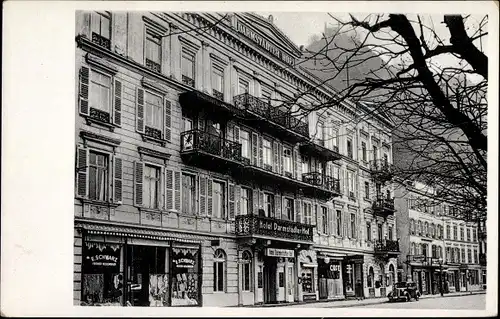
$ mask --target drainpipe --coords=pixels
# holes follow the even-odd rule
[[[237,253],[237,269],[238,281],[237,279],[238,285],[238,307],[240,307],[243,305],[242,292],[241,270],[241,262],[240,255],[240,251],[238,248]]]

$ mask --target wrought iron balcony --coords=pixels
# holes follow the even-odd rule
[[[111,46],[110,39],[104,37],[99,34],[92,32],[92,42],[96,44],[109,50]]]
[[[189,76],[182,75],[182,83],[191,87],[194,87],[194,79],[187,77]]]
[[[324,145],[323,141],[320,140],[316,142],[312,141],[308,141],[300,145],[300,150],[302,154],[310,155],[324,160],[325,161],[333,161],[341,159],[342,157],[340,154],[337,146],[332,146],[332,148],[328,148]]]
[[[146,67],[155,72],[160,73],[161,73],[161,65],[158,63],[148,59],[146,59]]]
[[[240,116],[244,113],[232,105],[223,101],[224,98],[222,93],[215,90],[213,90],[213,96],[210,95],[197,90],[193,90],[191,91],[185,92],[180,95],[179,99],[181,106],[187,110],[202,110],[208,113],[217,114],[224,118],[229,118],[236,115]]]
[[[307,123],[295,117],[289,112],[281,110],[276,106],[272,106],[269,102],[266,102],[257,97],[256,97],[246,93],[234,97],[234,104],[237,109],[245,111],[247,118],[249,124],[257,125],[261,129],[265,130],[284,139],[294,142],[303,141],[307,141],[309,138],[309,127]]]
[[[414,264],[422,266],[440,268],[440,267],[447,268],[449,264],[446,260],[434,257],[430,257],[423,255],[407,255],[407,263],[410,264]]]
[[[241,144],[217,136],[197,129],[192,130],[181,133],[181,156],[189,162],[194,165],[202,166],[208,169],[226,170],[234,167],[238,167],[242,165]]]
[[[395,211],[394,202],[394,198],[390,198],[379,196],[374,200],[372,208],[374,212],[385,217],[390,216],[388,215],[393,215]]]
[[[372,160],[370,163],[370,169],[372,176],[373,179],[377,181],[384,182],[391,180],[394,174],[394,169],[393,165],[384,160]]]
[[[399,245],[399,241],[397,240],[383,240],[381,241],[376,241],[374,246],[374,250],[376,254],[391,255],[396,255],[400,253]]]
[[[341,194],[340,189],[340,181],[330,176],[328,176],[320,172],[311,172],[307,173],[302,173],[302,181],[310,187],[301,187],[305,195],[315,196],[319,196],[327,198],[338,196]]]
[[[313,243],[313,228],[316,226],[296,222],[260,216],[254,215],[240,215],[236,216],[235,225],[235,232],[238,237],[247,237],[268,239],[273,238],[290,241],[308,243]]]
[[[105,123],[109,123],[110,121],[110,115],[108,112],[104,111],[94,108],[91,107],[89,116],[90,118],[99,122]]]
[[[224,101],[224,94],[221,92],[214,89],[211,91],[213,92],[213,96],[217,99],[221,101]]]

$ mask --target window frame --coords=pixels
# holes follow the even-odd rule
[[[226,207],[227,195],[226,190],[227,184],[225,181],[217,180],[213,179],[215,180],[212,180],[212,218],[225,220],[227,216]],[[215,205],[216,203],[215,198],[216,193],[215,186],[216,184],[221,186],[222,200],[221,198],[220,205],[221,210],[220,213],[221,217],[216,214],[217,211]]]
[[[248,130],[244,129],[240,129],[239,140],[239,142],[242,146],[242,157],[247,158],[245,159],[251,160],[252,156],[251,139],[251,132]],[[245,148],[245,143],[242,142],[245,140],[242,135],[244,135],[246,134],[248,138],[246,140],[246,146]],[[246,152],[248,156],[245,156],[245,152]]]
[[[225,67],[220,63],[218,63],[212,59],[211,63],[211,67],[210,82],[212,90],[212,95],[216,95],[215,91],[216,91],[222,95],[222,99],[220,100],[224,100],[225,83],[224,70]],[[220,80],[220,90],[219,90],[214,87],[215,79],[216,76],[219,76]]]
[[[186,172],[182,171],[184,172],[181,172],[181,197],[182,203],[181,210],[183,214],[192,215],[197,215],[198,211],[197,210],[198,205],[197,198],[198,186],[196,181],[198,177],[194,174]],[[189,212],[185,211],[184,207],[185,203],[185,197],[187,193],[191,193],[193,195],[190,199],[191,203],[191,207]],[[189,177],[190,178],[192,183],[191,186],[191,190],[190,192],[188,191],[184,188],[185,184],[185,177]]]
[[[191,48],[184,44],[181,44],[181,61],[180,65],[181,73],[181,79],[182,83],[192,87],[195,87],[196,83],[196,57],[197,51],[192,48]],[[184,66],[185,60],[191,62],[192,64],[191,70],[192,74],[192,77],[187,76],[184,72]],[[190,80],[186,80],[183,78],[186,78]]]
[[[157,31],[153,30],[150,26],[146,25],[144,33],[144,65],[150,69],[159,73],[161,73],[162,65],[162,36]],[[155,61],[148,58],[148,53],[149,49],[148,43],[151,42],[158,46],[158,61]],[[148,61],[153,63],[150,67]]]
[[[329,234],[329,225],[328,210],[326,206],[320,206],[321,208],[322,226],[322,233],[326,235],[327,234]]]
[[[283,171],[285,172],[292,173],[293,169],[293,163],[292,156],[293,156],[291,148],[287,146],[283,146]],[[287,152],[289,153],[287,157]]]
[[[110,41],[111,44],[112,32],[112,16],[111,12],[107,11],[98,11],[96,10],[91,12],[90,17],[89,26],[90,38],[92,38],[93,29],[93,21],[96,17],[96,15],[99,16],[99,32],[95,34],[97,34],[102,37]],[[102,19],[103,17],[107,18],[109,23],[108,31],[109,35],[109,37],[105,37],[102,33]]]
[[[144,92],[144,124],[145,130],[147,126],[148,127],[152,129],[155,129],[160,131],[163,139],[164,133],[164,117],[165,111],[164,107],[165,102],[164,97],[163,95],[155,92],[146,88],[143,88]],[[147,95],[151,95],[160,98],[159,113],[160,111],[160,121],[159,128],[147,124],[148,104],[147,99]],[[152,118],[154,114],[151,114]]]
[[[275,217],[275,197],[273,193],[267,192],[263,192],[264,212],[265,210],[266,217]]]
[[[253,264],[252,259],[252,255],[248,250],[244,250],[242,253],[241,263],[242,265],[241,275],[242,289],[243,292],[252,292],[253,290],[253,283],[252,279],[253,277],[252,275],[253,271],[252,266]],[[248,276],[245,275],[246,268],[248,268]],[[248,288],[246,287],[247,285],[248,283]]]
[[[305,201],[302,204],[303,208],[304,224],[311,225],[313,225],[312,206],[313,205],[309,202]]]
[[[213,280],[213,293],[226,293],[227,287],[227,255],[224,250],[219,248],[219,249],[215,250],[213,256],[214,271]],[[219,286],[219,267],[222,267],[222,290]]]
[[[144,165],[143,180],[143,197],[142,206],[144,209],[155,210],[160,210],[162,207],[161,202],[162,204],[162,198],[161,200],[162,195],[163,183],[163,172],[164,174],[163,166],[160,165],[155,163],[144,161],[143,163]],[[158,172],[158,182],[156,191],[157,195],[157,207],[152,207],[146,206],[146,178],[147,180],[146,173],[146,167],[149,167],[147,166],[154,168],[159,171]]]
[[[251,188],[245,187],[241,187],[240,192],[240,215],[248,215],[251,213],[252,209],[253,191]],[[243,199],[245,198],[247,205],[243,205]],[[243,207],[245,207],[246,213],[243,212]],[[247,197],[243,197],[244,193],[246,193]]]
[[[371,242],[372,240],[372,236],[371,223],[372,222],[368,221],[366,223],[367,240],[367,241]]]
[[[367,161],[367,155],[366,157],[367,153],[366,142],[364,141],[361,142],[362,152],[362,160],[365,164]]]
[[[103,150],[95,148],[87,148],[88,150],[88,181],[87,180],[88,188],[88,196],[89,200],[96,202],[107,202],[105,203],[111,202],[112,188],[111,179],[112,181],[112,173],[111,160],[112,154]],[[105,161],[107,165],[107,171],[105,183],[105,200],[96,199],[92,199],[90,193],[91,195],[91,181],[90,183],[91,177],[91,154],[93,153],[105,156]],[[96,183],[96,194],[97,192],[97,182]],[[97,175],[95,179],[97,180]]]
[[[263,159],[263,165],[265,166],[267,165],[272,167],[273,165],[273,157],[272,142],[270,139],[263,137],[262,141]],[[266,146],[266,142],[268,143],[269,147]]]
[[[286,216],[287,220],[291,221],[295,221],[295,213],[294,200],[293,198],[285,197],[284,198],[284,208],[286,211]],[[288,205],[289,204],[291,205]]]
[[[350,218],[349,223],[350,221],[351,238],[356,238],[356,213],[352,212],[350,214]]]

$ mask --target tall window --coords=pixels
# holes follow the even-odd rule
[[[182,198],[183,196],[182,209],[183,213],[190,214],[196,214],[195,204],[196,206],[195,196],[196,192],[195,191],[195,177],[191,175],[186,174],[182,174]]]
[[[394,227],[390,226],[388,228],[388,238],[389,240],[393,240],[393,228]]]
[[[468,257],[467,261],[469,264],[473,263],[472,256],[472,250],[469,248],[467,251],[467,257]]]
[[[242,290],[245,291],[251,291],[251,283],[252,263],[252,258],[251,254],[247,251],[244,251],[242,255]]]
[[[475,241],[473,242],[477,241],[477,233],[475,229],[473,229],[472,232],[472,241]]]
[[[420,221],[419,220],[417,225],[418,231],[418,235],[421,236],[422,234],[422,222]]]
[[[275,216],[274,205],[274,195],[269,193],[264,193],[264,208],[266,216],[267,217],[273,217]]]
[[[383,196],[382,192],[381,185],[380,183],[376,183],[376,197],[378,198]]]
[[[363,162],[366,162],[367,160],[366,143],[363,140],[361,143],[362,151],[362,158]]]
[[[144,170],[144,206],[148,208],[157,209],[159,208],[160,178],[160,169],[161,168],[149,165],[145,165]]]
[[[371,227],[371,222],[367,222],[366,225],[367,237],[367,241],[371,241],[372,240]]]
[[[383,239],[383,225],[379,223],[380,224],[377,224],[378,241],[379,239],[380,243]]]
[[[326,138],[325,137],[325,131],[324,122],[322,121],[318,121],[317,124],[317,133],[316,137],[320,145],[324,146],[325,145],[324,142]]]
[[[214,279],[213,288],[214,292],[225,292],[225,282],[226,260],[226,256],[225,252],[221,249],[217,249],[214,254],[214,262],[213,267]]]
[[[252,205],[252,193],[251,189],[245,188],[241,188],[241,199],[240,203],[241,207],[241,214],[243,215],[247,215],[250,211],[251,213]]]
[[[342,228],[342,214],[341,210],[336,210],[336,225],[337,229],[336,230],[336,234],[339,236],[341,236],[342,232],[341,230]]]
[[[302,165],[301,163],[302,167],[302,173],[305,174],[303,173],[308,173],[309,171],[309,157],[303,156],[302,157],[302,161],[301,159]]]
[[[428,222],[425,222],[424,225],[424,236],[429,237],[429,231]]]
[[[467,229],[466,233],[467,235],[467,241],[471,241],[471,233],[470,229]]]
[[[90,91],[91,91],[89,103],[91,108],[97,109],[108,113],[110,112],[111,98],[111,77],[99,72],[92,70],[90,73]]]
[[[224,88],[224,73],[223,68],[217,65],[213,65],[212,78],[212,88],[213,94],[216,98],[220,100],[224,100],[224,94],[223,96]]]
[[[347,139],[347,156],[352,159],[353,157],[353,148],[352,141],[351,139]]]
[[[415,223],[413,219],[410,219],[410,234],[415,234]]]
[[[283,168],[285,173],[292,173],[292,152],[290,148],[284,148],[283,153],[284,159],[284,163],[283,161],[284,166]]]
[[[478,252],[477,248],[474,248],[474,257],[475,263],[479,263],[478,256]]]
[[[249,160],[251,156],[250,145],[250,135],[248,131],[241,130],[240,133],[240,142],[242,146],[242,157],[243,157]]]
[[[272,152],[271,141],[266,139],[263,139],[263,160],[264,166],[271,166],[272,168]]]
[[[355,184],[354,177],[354,172],[348,171],[347,175],[348,179],[348,186],[349,194],[349,198],[353,198],[355,197],[354,188],[354,182]]]
[[[108,157],[107,155],[90,151],[89,154],[89,198],[93,200],[106,201],[108,193],[108,178],[109,174],[108,169]]]
[[[446,225],[446,237],[449,241],[451,238],[451,227],[450,225]]]
[[[215,218],[223,218],[225,217],[224,208],[225,199],[224,184],[219,182],[213,182],[213,214]]]
[[[385,152],[383,155],[383,160],[385,165],[388,165],[388,156]]]
[[[161,72],[161,38],[154,34],[148,31],[146,34],[145,60],[146,67],[156,72]]]
[[[377,146],[373,146],[373,157],[374,161],[377,161],[378,159],[378,150]]]
[[[93,42],[98,44],[110,50],[110,37],[111,31],[110,14],[106,12],[92,12],[91,17],[91,37]]]
[[[321,206],[322,221],[323,225],[322,229],[324,234],[328,234],[329,232],[329,226],[328,219],[329,221],[328,215],[328,211],[326,207]]]
[[[239,77],[238,82],[238,93],[241,94],[245,93],[249,93],[250,83],[248,80],[242,77]]]
[[[195,53],[183,47],[182,50],[181,66],[182,76],[182,82],[187,85],[193,87],[194,87],[195,71]]]
[[[351,238],[356,238],[356,215],[355,213],[351,213],[350,216],[350,222]]]
[[[466,259],[465,252],[465,248],[461,248],[461,261],[462,263],[466,263],[465,257]]]
[[[146,123],[145,121],[146,126],[152,129],[159,131],[157,138],[161,138],[163,112],[162,111],[162,98],[155,94],[145,91],[145,101]]]
[[[303,205],[304,221],[305,224],[311,225],[312,223],[312,205],[309,203],[305,203],[304,201]]]
[[[294,215],[295,217],[294,210],[294,204],[293,199],[285,198],[285,210],[286,218],[291,221],[293,221],[295,220]]]
[[[464,228],[462,227],[460,227],[460,240],[463,241],[464,241]]]
[[[365,192],[365,199],[370,199],[370,189],[369,182],[364,182]]]
[[[367,284],[368,288],[372,288],[373,286],[374,276],[374,272],[373,267],[370,267],[368,273]]]

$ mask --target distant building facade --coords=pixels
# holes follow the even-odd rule
[[[306,116],[294,116],[299,110],[293,98],[300,92],[312,91],[315,99],[325,101],[335,94],[333,89],[319,85],[320,81],[294,65],[302,53],[269,20],[250,13],[223,14],[210,13],[117,12],[78,12],[76,16],[76,131],[74,257],[74,302],[86,305],[173,306],[228,306],[337,299],[353,296],[384,297],[396,280],[398,247],[392,180],[392,143],[389,123],[379,118],[358,119],[366,116],[367,108],[346,103],[324,110],[307,112]],[[313,97],[304,97],[301,104],[312,105]]]
[[[452,216],[459,216],[455,213],[456,207],[435,197],[435,193],[432,188],[418,182],[409,183],[404,187],[399,187],[395,190],[398,225],[398,235],[401,239],[400,245],[401,251],[399,262],[404,267],[407,278],[416,282],[422,294],[439,294],[442,288],[446,292],[470,291],[483,289],[481,274],[482,270],[479,257],[478,224],[458,219]]]

